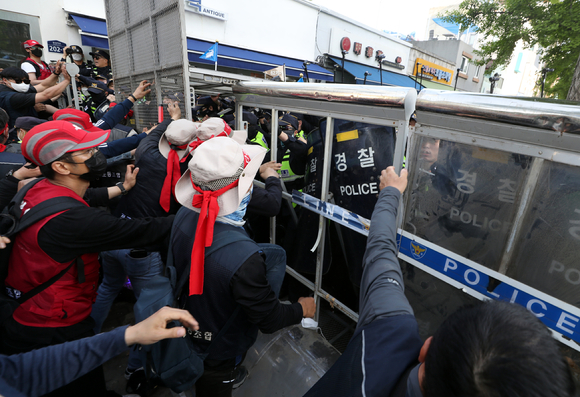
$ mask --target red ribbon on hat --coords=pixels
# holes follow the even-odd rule
[[[223,132],[227,135],[225,136],[229,136],[232,131],[232,129],[226,121],[222,119],[222,122],[223,120],[225,127],[224,125],[224,130]],[[222,134],[218,135],[219,136]]]
[[[215,138],[213,137],[218,137],[222,136],[227,137],[229,136],[227,132],[225,131],[222,132],[216,136],[212,135],[206,140],[202,140],[198,139],[189,143],[189,155],[203,143],[210,139]]]
[[[187,156],[180,160],[177,151],[171,148],[167,159],[167,174],[164,181],[159,202],[165,212],[169,212],[171,203],[171,196],[175,197],[175,186],[181,175],[179,163],[186,160]],[[187,148],[187,144],[179,146],[175,146],[179,149],[182,150]]]
[[[198,222],[196,229],[196,234],[191,255],[189,286],[189,295],[200,295],[203,293],[204,275],[205,247],[210,247],[213,242],[214,229],[215,221],[218,215],[220,209],[217,198],[227,191],[238,186],[239,178],[230,184],[216,191],[205,191],[201,189],[191,180],[192,187],[200,194],[193,196],[192,202],[192,206],[196,208],[200,208],[200,212]],[[250,156],[243,152],[244,158],[244,169],[251,160]]]
[[[196,230],[196,235],[191,255],[191,259],[189,285],[189,295],[200,295],[203,293],[204,275],[205,247],[210,247],[213,242],[214,225],[220,209],[219,205],[217,201],[217,197],[238,185],[239,180],[235,180],[234,182],[216,191],[202,191],[192,180],[192,185],[195,190],[201,194],[193,196],[192,206],[196,208],[200,208],[200,212]]]

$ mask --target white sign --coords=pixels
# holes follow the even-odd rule
[[[185,10],[201,14],[210,17],[222,20],[226,20],[228,15],[224,12],[216,10],[203,6],[201,0],[185,0],[186,7]]]

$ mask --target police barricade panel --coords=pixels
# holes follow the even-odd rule
[[[416,135],[408,161],[410,172],[404,230],[416,235],[494,270],[498,270],[507,240],[518,208],[519,198],[530,168],[531,158],[512,153],[488,149],[425,136]]]
[[[580,297],[578,290],[580,283],[580,263],[577,256],[580,251],[580,190],[580,168],[558,163],[546,161],[543,165],[529,210],[522,225],[522,233],[515,259],[508,269],[507,275],[523,283],[576,307],[580,307]],[[574,325],[579,321],[573,321]]]
[[[396,139],[394,128],[403,126],[406,133],[405,112],[412,113],[412,109],[405,109],[407,95],[416,94],[413,90],[386,88],[375,90],[381,94],[373,96],[346,85],[248,83],[244,82],[234,88],[238,105],[263,108],[282,113],[287,111],[307,117],[318,116],[321,124],[308,135],[309,148],[304,166],[305,181],[301,190],[292,191],[294,203],[309,210],[296,209],[299,214],[299,232],[295,233],[292,244],[286,245],[289,265],[304,273],[317,274],[316,293],[333,303],[352,318],[357,319],[355,313],[321,289],[322,279],[318,280],[318,274],[326,273],[329,268],[329,248],[332,255],[332,262],[351,262],[355,271],[347,272],[340,270],[352,290],[353,280],[360,279],[360,268],[370,222],[356,212],[364,212],[369,218],[377,198],[380,171],[393,163]],[[329,233],[321,232],[319,214],[345,226]],[[325,178],[331,196],[329,200],[321,201]],[[330,142],[326,138],[328,117],[333,117]],[[333,204],[338,200],[349,209]],[[359,180],[368,179],[359,187]],[[378,106],[369,106],[374,100]],[[325,277],[334,280],[332,274]],[[353,307],[357,307],[355,295]],[[332,223],[325,221],[322,226]],[[318,254],[313,253],[318,246]],[[330,290],[333,285],[326,284]],[[348,171],[343,170],[345,164]],[[324,147],[329,149],[326,154]],[[281,237],[277,230],[276,236]]]
[[[107,22],[112,68],[116,83],[117,99],[124,99],[134,91],[142,79],[152,83],[151,93],[134,105],[135,128],[140,131],[170,117],[167,108],[168,104],[179,104],[183,118],[191,115],[188,68],[183,45],[185,38],[182,27],[183,4],[176,0],[152,0],[145,3],[139,0],[115,1],[106,0],[105,4],[107,13]]]
[[[423,125],[413,137],[407,161],[411,170],[400,247],[400,258],[410,263],[433,276],[478,299],[501,299],[521,304],[530,310],[554,332],[558,340],[575,350],[579,350],[580,336],[578,298],[573,289],[578,269],[572,258],[578,247],[577,224],[577,194],[573,186],[578,186],[580,171],[577,167],[507,151],[490,149],[499,145],[492,142],[481,143],[478,139],[472,139],[474,145],[452,142],[458,134]],[[427,317],[437,316],[441,308],[420,305]],[[419,291],[430,283],[417,285],[407,277],[409,291]],[[518,149],[517,145],[503,143],[503,147]],[[568,352],[570,356],[578,358],[578,352]],[[540,146],[535,152],[541,155],[543,151]],[[571,158],[572,152],[560,158]]]
[[[330,191],[333,195],[334,203],[347,210],[351,211],[364,218],[370,218],[379,193],[379,177],[382,170],[393,164],[396,139],[395,128],[345,120],[334,119],[334,126],[333,147],[331,168]],[[362,260],[366,245],[366,237],[350,229],[341,226],[337,232],[342,235],[341,240],[351,282],[358,287],[362,276]]]
[[[405,294],[409,301],[416,317],[420,336],[425,339],[433,335],[446,318],[464,305],[469,304],[474,304],[480,300],[466,293],[462,289],[448,283],[434,276],[421,268],[406,261],[400,260],[401,268],[403,272],[405,287]]]

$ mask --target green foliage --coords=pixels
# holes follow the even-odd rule
[[[505,66],[511,61],[518,40],[522,40],[526,49],[538,45],[540,49],[541,59],[547,68],[552,68],[556,71],[547,74],[545,95],[556,96],[561,99],[566,98],[572,79],[580,51],[580,0],[464,0],[456,10],[450,11],[440,17],[449,22],[460,24],[464,30],[469,26],[477,26],[477,30],[484,36],[484,42],[476,53],[483,59],[477,64],[484,65],[493,60],[493,68]]]

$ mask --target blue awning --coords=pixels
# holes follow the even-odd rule
[[[83,32],[97,34],[107,36],[107,28],[106,21],[104,20],[95,19],[77,15],[71,14],[70,15],[79,26]]]
[[[263,72],[285,64],[286,68],[286,73],[288,76],[299,77],[300,73],[304,73],[303,64],[304,61],[250,50],[243,49],[227,45],[219,44],[218,49],[218,67],[221,66]],[[188,56],[190,62],[213,64],[213,62],[202,59],[199,57],[208,50],[214,43],[191,38],[187,38]],[[316,79],[328,81],[333,81],[333,73],[315,64],[308,64],[308,71],[309,79]]]
[[[70,15],[79,26],[81,30],[81,37],[82,45],[106,49],[109,49],[107,34],[107,28],[106,21],[98,19],[88,18],[88,17],[71,14]]]
[[[366,84],[371,85],[380,85],[381,78],[380,69],[370,66],[356,63],[351,61],[345,60],[344,63],[344,70],[355,77],[357,84],[364,84],[365,72],[369,72],[372,74],[366,77]],[[382,69],[382,79],[383,85],[399,86],[419,89],[423,87],[409,76],[388,71]],[[342,66],[342,58],[328,57],[333,61],[340,66]]]

